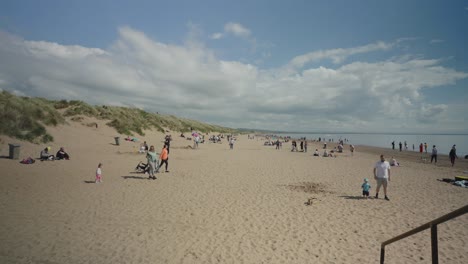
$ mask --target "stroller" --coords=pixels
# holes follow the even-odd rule
[[[135,171],[138,173],[145,173],[143,174],[149,173],[149,171],[150,167],[148,163],[144,163],[141,161],[140,161],[135,168]],[[159,166],[159,160],[156,160],[155,164],[156,166],[155,170],[157,171]]]
[[[145,163],[144,163],[141,161],[140,161],[135,168],[135,171],[138,173],[145,173],[145,174],[149,172],[149,164]]]

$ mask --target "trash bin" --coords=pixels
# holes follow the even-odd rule
[[[20,149],[20,145],[18,144],[9,144],[9,158],[12,159],[19,159]]]
[[[116,145],[120,145],[119,141],[120,137],[115,137],[115,143]]]

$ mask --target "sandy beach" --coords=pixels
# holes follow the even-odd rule
[[[437,180],[463,174],[468,168],[468,162],[460,157],[453,168],[449,166],[448,157],[439,155],[439,165],[424,163],[419,154],[359,146],[352,157],[347,148],[335,158],[312,157],[313,150],[322,144],[310,142],[307,153],[290,151],[290,143],[285,143],[280,151],[271,146],[264,146],[262,138],[248,139],[246,135],[240,135],[231,151],[225,139],[220,144],[207,142],[192,150],[193,142],[180,137],[178,132],[170,132],[173,138],[169,156],[169,172],[157,174],[158,180],[148,180],[146,175],[135,173],[134,168],[139,161],[145,161],[145,155],[138,154],[139,143],[146,141],[160,152],[165,134],[148,131],[137,143],[124,141],[122,135],[120,147],[114,144],[115,130],[106,126],[104,121],[88,120],[99,123],[99,128],[91,128],[76,122],[49,129],[56,141],[46,145],[31,144],[2,136],[0,167],[0,263],[379,263],[380,243],[468,204],[468,189],[455,186]],[[439,263],[468,263],[468,214],[439,226]],[[426,231],[386,247],[386,263],[430,263],[430,231]],[[371,171],[380,154],[396,157],[402,166],[392,168],[388,195],[390,199],[361,199],[361,185],[364,178],[370,178],[372,198],[377,187]],[[8,155],[8,143],[21,143],[21,159],[30,156],[36,159],[44,146],[51,145],[53,155],[62,145],[71,156],[69,161],[38,161],[28,166],[4,157]],[[99,162],[103,163],[103,184],[93,184],[95,170]],[[311,198],[312,205],[305,204]]]

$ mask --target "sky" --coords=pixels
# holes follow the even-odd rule
[[[245,128],[303,132],[448,133],[468,133],[468,26],[468,1],[449,1],[381,1],[377,0],[359,1],[278,1],[274,0],[228,1],[149,1],[2,0],[0,4],[0,89],[24,96],[84,101],[91,104],[136,107],[148,111],[175,115],[233,128]]]

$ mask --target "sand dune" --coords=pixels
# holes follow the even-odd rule
[[[468,204],[468,190],[438,181],[442,178],[452,178],[465,170],[466,163],[460,159],[455,168],[425,164],[412,156],[397,156],[404,166],[393,169],[389,190],[390,201],[372,199],[366,200],[360,199],[360,186],[364,177],[372,179],[372,169],[380,151],[392,151],[358,146],[352,158],[347,151],[336,158],[313,158],[311,150],[319,146],[310,142],[309,153],[290,153],[288,143],[280,150],[265,146],[259,138],[250,140],[241,135],[231,151],[225,140],[222,144],[205,143],[195,150],[187,147],[191,142],[179,137],[174,131],[169,158],[169,173],[160,173],[157,180],[147,180],[145,175],[132,172],[135,166],[144,156],[137,153],[139,144],[121,140],[121,146],[114,146],[115,131],[100,122],[98,130],[73,122],[69,125],[51,129],[56,142],[51,145],[54,154],[60,146],[65,146],[73,159],[68,161],[37,162],[31,165],[23,165],[14,160],[0,159],[1,182],[0,187],[0,263],[378,263],[381,242]],[[466,263],[468,254],[468,214],[439,226],[440,263]],[[428,263],[430,259],[430,237],[427,231],[387,247],[387,263]],[[21,157],[37,156],[44,146],[21,142]],[[139,138],[161,150],[164,134],[148,131],[145,137]],[[94,173],[98,162],[104,163],[102,184],[87,183],[94,180]],[[18,141],[2,136],[3,142],[0,157],[9,154],[6,143]],[[304,203],[314,197],[310,206]],[[371,180],[374,195],[375,181]]]

